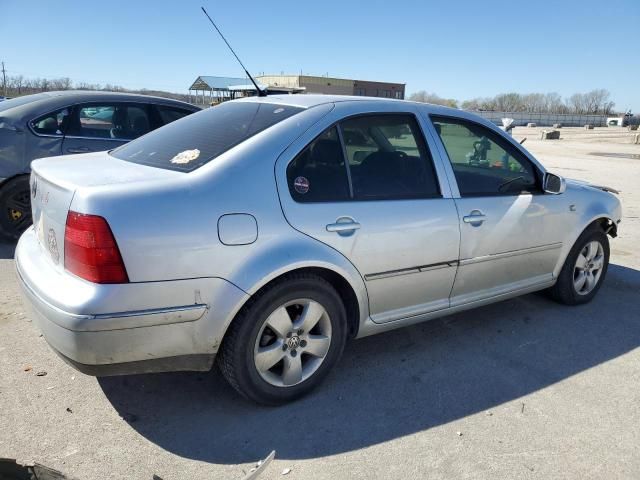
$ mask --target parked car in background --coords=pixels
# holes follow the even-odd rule
[[[401,101],[355,97],[298,95],[257,97],[227,102],[180,120],[112,151],[34,161],[31,182],[35,226],[23,234],[15,250],[18,276],[34,320],[51,346],[78,370],[95,375],[178,370],[209,370],[216,358],[227,380],[243,395],[262,404],[277,404],[297,398],[315,387],[337,363],[348,338],[362,337],[546,288],[556,300],[573,306],[592,300],[604,280],[609,260],[608,234],[615,237],[622,213],[618,198],[601,187],[570,181],[551,173],[509,135],[476,115],[456,109]]]
[[[110,150],[168,123],[200,110],[187,103],[169,99],[140,95],[92,91],[64,91],[42,93],[6,100],[0,103],[0,236],[9,239],[16,239],[31,223],[29,184],[30,162],[36,158]]]

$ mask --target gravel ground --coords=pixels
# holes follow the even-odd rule
[[[238,398],[217,372],[206,374],[162,374],[98,379],[79,374],[58,359],[23,312],[14,275],[13,245],[0,245],[0,456],[40,462],[80,479],[190,479],[194,478],[241,479],[259,459],[276,450],[276,458],[259,478],[348,478],[371,479],[408,478],[510,478],[640,479],[640,255],[637,247],[640,236],[640,159],[613,158],[591,153],[640,154],[640,146],[628,144],[629,135],[611,135],[611,130],[562,129],[563,140],[542,142],[536,132],[522,127],[514,131],[516,138],[528,137],[526,145],[550,169],[564,175],[622,189],[624,215],[619,238],[612,241],[612,262],[607,280],[591,305],[571,308],[558,305],[539,295],[531,295],[351,343],[337,370],[315,394],[292,405],[278,408],[259,408]]]

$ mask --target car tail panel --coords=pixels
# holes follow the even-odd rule
[[[46,256],[61,270],[64,268],[64,235],[67,215],[75,190],[71,188],[60,186],[48,180],[34,170],[31,176],[31,200],[34,228],[41,247]]]

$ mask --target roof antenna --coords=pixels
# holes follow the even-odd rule
[[[255,87],[257,91],[257,95],[260,97],[267,96],[266,90],[261,89],[241,61],[224,36],[220,30],[211,18],[207,12],[204,7],[200,7],[209,20],[221,37],[244,70],[245,73],[251,81]]]

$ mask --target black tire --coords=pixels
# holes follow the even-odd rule
[[[274,406],[292,401],[303,396],[319,385],[339,360],[345,346],[347,334],[346,311],[339,295],[329,282],[317,276],[303,273],[288,275],[270,285],[252,297],[239,313],[231,324],[226,334],[217,357],[219,367],[227,381],[244,397],[261,404]],[[300,383],[290,386],[275,386],[265,381],[258,371],[254,358],[254,347],[263,325],[271,313],[288,302],[301,298],[312,300],[320,304],[325,310],[329,318],[331,329],[331,342],[323,361],[311,376]]]
[[[548,290],[551,297],[558,302],[568,305],[577,305],[587,303],[592,300],[600,288],[605,278],[608,269],[610,250],[607,234],[601,229],[599,225],[593,225],[584,231],[576,241],[568,255],[555,285]],[[585,294],[579,294],[574,285],[574,271],[576,266],[576,262],[582,250],[592,241],[597,241],[602,245],[604,254],[604,261],[601,273],[596,284],[590,292]]]
[[[20,236],[32,223],[30,187],[28,176],[20,176],[12,179],[3,184],[0,188],[0,235],[3,239],[11,241],[17,240]]]

